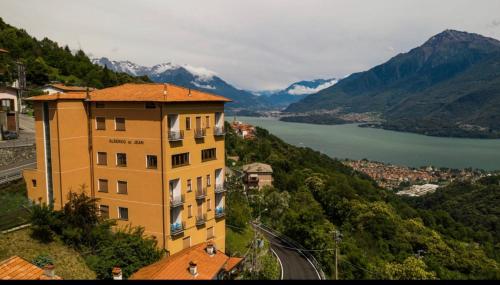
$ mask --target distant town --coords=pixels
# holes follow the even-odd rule
[[[399,195],[420,196],[435,191],[438,187],[446,185],[454,181],[469,181],[474,182],[483,177],[498,174],[498,172],[487,171],[480,169],[475,169],[469,168],[463,169],[441,168],[430,166],[424,166],[417,168],[372,161],[366,159],[358,160],[351,160],[348,159],[341,161],[346,165],[351,167],[356,170],[366,174],[377,182],[379,186],[391,190],[397,191]]]

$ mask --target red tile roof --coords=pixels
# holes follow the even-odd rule
[[[22,258],[18,256],[13,256],[1,262],[0,263],[0,280],[32,280],[51,279],[43,273],[45,271]],[[55,276],[55,279],[63,279],[58,276]]]
[[[206,251],[207,242],[204,242],[183,250],[169,257],[166,257],[159,261],[143,268],[134,273],[129,279],[168,280],[209,280],[214,279],[221,270],[226,270],[226,266],[231,270],[243,259],[235,258],[230,258],[218,249],[212,257]],[[189,271],[189,263],[194,260],[197,264],[197,270],[198,274],[194,277]]]
[[[67,93],[61,93],[47,94],[30,97],[25,100],[36,101],[52,101],[64,99],[67,100],[83,100],[87,98],[87,94],[84,92],[71,92]]]
[[[168,102],[172,103],[179,102],[231,102],[231,100],[221,96],[168,84],[134,84],[131,83],[122,85],[93,91],[89,93],[89,99],[82,95],[87,92],[71,93],[59,93],[51,95],[41,95],[28,98],[27,100],[38,101],[65,99],[84,99],[90,101],[123,101],[142,102],[146,101],[159,102]],[[50,97],[57,95],[59,97]]]

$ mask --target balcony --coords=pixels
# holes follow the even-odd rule
[[[222,193],[226,192],[226,189],[223,183],[219,184],[218,183],[215,187],[215,193]]]
[[[205,224],[207,219],[207,215],[206,214],[202,214],[197,216],[196,217],[196,225],[199,226],[203,225]]]
[[[170,196],[170,204],[171,208],[173,208],[181,206],[184,204],[185,198],[184,194],[180,194],[182,195],[174,196]]]
[[[198,200],[205,199],[205,198],[207,194],[207,189],[203,187],[198,189],[197,189],[195,193],[196,199]]]
[[[223,126],[221,127],[215,127],[214,130],[214,135],[217,136],[224,136],[226,134],[225,129]]]
[[[194,134],[195,138],[199,139],[200,138],[204,138],[206,135],[206,129],[204,128],[198,128],[194,130]]]
[[[176,222],[171,224],[170,232],[171,236],[176,236],[182,234],[186,227],[184,221],[180,222]]]
[[[225,212],[223,207],[217,207],[215,210],[215,218],[221,218],[225,216]]]
[[[173,131],[175,130],[169,130],[168,133],[168,137],[169,141],[182,141],[184,138],[184,131],[182,130]]]

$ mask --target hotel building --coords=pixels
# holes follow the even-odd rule
[[[99,199],[98,204],[102,216],[117,220],[120,227],[128,224],[145,227],[146,234],[155,236],[160,247],[173,254],[193,245],[208,241],[214,242],[218,250],[225,251],[224,189],[224,103],[231,101],[226,98],[169,84],[126,84],[121,86],[81,93],[75,92],[35,96],[29,99],[33,102],[35,114],[37,168],[23,171],[29,198],[35,202],[51,204],[56,209],[61,209],[66,202],[69,192],[86,191],[88,195]]]

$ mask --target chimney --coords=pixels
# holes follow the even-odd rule
[[[113,280],[122,280],[122,271],[120,267],[115,266],[112,270]]]
[[[215,254],[215,248],[213,242],[208,242],[207,245],[206,250],[209,255],[212,256]]]
[[[189,270],[192,275],[195,276],[198,274],[197,269],[197,262],[195,261],[191,261],[189,264]]]
[[[55,266],[53,264],[49,263],[43,267],[44,271],[44,275],[49,278],[52,279],[56,278],[55,277]]]

